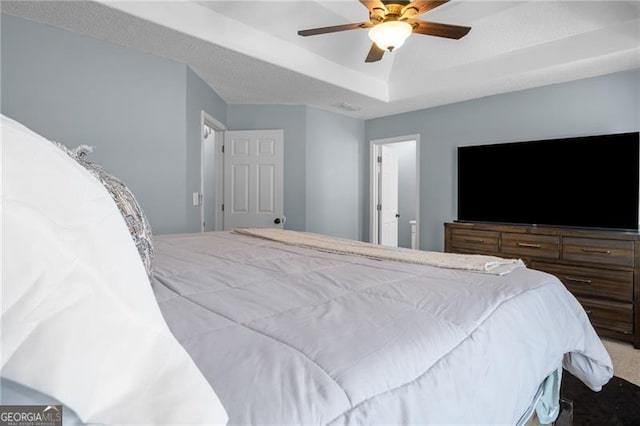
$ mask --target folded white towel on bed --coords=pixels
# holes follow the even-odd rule
[[[498,275],[505,275],[517,268],[525,266],[521,259],[507,259],[493,256],[457,254],[389,247],[352,240],[330,237],[318,234],[269,228],[237,228],[232,231],[241,234],[261,238],[296,246],[315,249],[327,252],[362,256],[377,259],[391,260],[451,269],[458,269]]]

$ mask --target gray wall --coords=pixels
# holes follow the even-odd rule
[[[306,159],[305,155],[306,135],[306,107],[302,106],[268,105],[228,105],[227,118],[227,125],[232,130],[284,129],[284,210],[287,220],[285,225],[286,229],[302,231],[306,230],[306,183],[305,169]]]
[[[1,109],[3,114],[17,120],[41,135],[70,147],[85,144],[95,147],[90,159],[106,168],[128,185],[136,195],[148,217],[154,233],[185,231],[187,227],[186,194],[187,182],[185,138],[186,66],[172,61],[53,27],[2,14],[1,20],[2,90]]]
[[[155,234],[199,230],[199,208],[191,205],[191,193],[199,190],[200,162],[200,110],[204,110],[233,130],[283,128],[285,133],[285,209],[288,229],[304,230],[308,228],[333,235],[369,238],[368,140],[421,133],[421,248],[440,250],[443,245],[443,222],[455,219],[456,205],[455,156],[456,146],[639,130],[640,70],[631,71],[501,95],[366,121],[357,120],[303,106],[261,105],[227,105],[186,65],[53,27],[2,14],[1,31],[2,93],[1,112],[43,135],[71,147],[86,143],[96,148],[91,158],[120,178],[133,190],[150,220]],[[340,200],[339,214],[322,210]],[[338,174],[329,176],[333,190],[323,174],[332,168]],[[335,156],[336,148],[342,149],[345,157]]]
[[[201,78],[186,65],[58,28],[2,14],[2,113],[26,125],[42,135],[71,147],[86,143],[96,148],[90,159],[103,166],[131,188],[148,217],[154,233],[197,232],[200,228],[200,206],[192,206],[192,193],[200,191],[201,165],[201,114],[203,110],[231,129],[284,129],[285,147],[284,194],[287,229],[306,230],[308,219],[316,231],[341,236],[357,238],[361,236],[362,196],[359,192],[362,174],[358,162],[364,140],[364,121],[301,106],[265,105],[228,106]],[[335,204],[334,214],[341,218],[325,217],[320,207]],[[316,160],[307,170],[307,144]],[[326,169],[333,169],[330,182],[322,179]]]
[[[201,133],[201,112],[204,111],[221,123],[226,125],[227,119],[227,105],[207,84],[188,67],[186,67],[186,162],[184,166],[187,173],[185,202],[187,207],[187,218],[185,232],[200,232],[200,224],[201,210],[199,206],[193,206],[192,197],[193,192],[200,192],[201,170],[201,154],[202,150]]]
[[[345,238],[362,239],[362,218],[364,214],[362,208],[362,165],[360,161],[365,150],[364,131],[364,121],[347,117],[342,115],[309,107],[307,111],[306,180],[306,197],[307,231]]]
[[[428,109],[370,120],[366,121],[366,140],[377,139],[417,133],[421,135],[420,220],[420,243],[422,249],[439,250],[443,249],[443,223],[456,218],[456,146],[609,133],[636,131],[640,128],[640,71],[634,70],[571,82],[489,97]],[[363,232],[366,240],[369,233],[369,216],[365,215]],[[362,188],[365,198],[365,205],[368,205],[368,187],[366,182]],[[364,176],[368,176],[368,160],[363,156],[362,161],[365,166]]]
[[[284,203],[286,219],[285,229],[317,232],[340,237],[360,239],[362,234],[363,196],[359,189],[362,185],[363,176],[359,162],[364,150],[364,121],[317,109],[303,106],[269,105],[228,105],[228,127],[235,130],[284,129]]]
[[[54,27],[3,14],[1,18],[2,58],[2,113],[22,123],[46,137],[70,147],[87,144],[95,147],[90,159],[108,170],[130,187],[148,217],[155,234],[200,231],[200,207],[192,205],[192,193],[200,190],[201,157],[200,124],[202,109],[224,124],[227,118],[226,103],[186,65]]]

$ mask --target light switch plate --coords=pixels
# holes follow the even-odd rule
[[[200,205],[200,194],[197,192],[195,192],[191,195],[193,195],[193,206],[197,206]]]

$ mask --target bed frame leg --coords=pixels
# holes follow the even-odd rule
[[[560,398],[560,412],[557,419],[553,424],[556,426],[572,426],[573,422],[573,401],[565,398]]]

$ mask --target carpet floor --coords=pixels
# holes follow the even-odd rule
[[[573,426],[580,426],[596,425],[601,426],[640,426],[640,387],[624,379],[614,376],[603,388],[600,392],[593,392],[578,379],[564,370],[562,379],[561,392],[561,397],[573,401]]]

